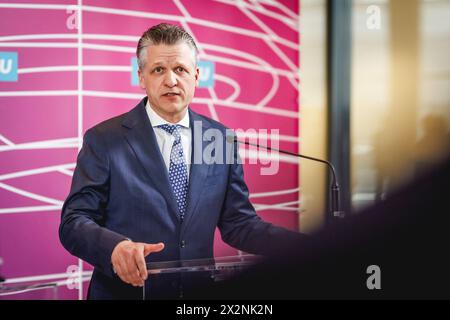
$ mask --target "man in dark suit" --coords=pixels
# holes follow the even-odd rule
[[[147,281],[146,256],[148,261],[159,261],[209,258],[213,256],[214,228],[219,227],[223,240],[234,247],[251,253],[268,254],[302,236],[262,221],[257,215],[248,198],[248,190],[244,181],[242,167],[239,163],[236,144],[227,142],[227,129],[219,123],[198,114],[187,108],[193,97],[199,74],[197,66],[195,42],[189,34],[177,26],[161,24],[148,29],[139,40],[137,51],[140,85],[148,94],[132,111],[101,123],[85,132],[83,146],[78,157],[70,193],[63,206],[59,233],[61,242],[67,250],[95,267],[90,285],[88,297],[93,299],[140,298],[143,286],[150,297],[174,298],[182,295],[184,283],[193,279],[184,279],[176,275],[161,277]],[[204,132],[210,130],[214,140],[204,141]],[[209,154],[206,150],[216,150]]]

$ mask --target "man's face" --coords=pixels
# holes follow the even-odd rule
[[[138,71],[139,79],[141,88],[146,91],[150,104],[159,115],[166,120],[173,123],[177,122],[183,118],[189,104],[194,96],[195,88],[198,83],[199,70],[195,65],[195,60],[193,51],[184,41],[174,45],[168,45],[162,44],[149,46],[146,51],[147,57],[144,69]]]

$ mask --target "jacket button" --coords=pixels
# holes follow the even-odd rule
[[[183,248],[187,245],[186,244],[185,240],[182,240],[181,242],[181,246],[180,244],[181,248]]]

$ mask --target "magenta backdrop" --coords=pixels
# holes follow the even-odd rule
[[[0,274],[12,284],[24,284],[28,277],[47,276],[48,280],[64,280],[68,265],[78,265],[78,260],[65,251],[58,238],[61,205],[68,193],[82,134],[89,128],[103,120],[130,110],[144,95],[140,88],[132,85],[131,61],[138,38],[149,26],[162,22],[171,22],[182,26],[194,36],[200,49],[200,60],[214,63],[214,86],[197,89],[191,109],[213,118],[234,129],[279,129],[281,137],[280,147],[298,153],[299,94],[298,90],[299,0],[242,1],[241,6],[230,0],[209,1],[201,0],[141,1],[82,0],[82,17],[77,15],[77,1],[42,0],[38,1],[12,1],[0,4],[0,69],[0,116],[0,260]],[[265,176],[260,174],[260,165],[245,164],[245,176],[257,211],[265,220],[296,230],[298,226],[298,164],[296,159],[281,160],[277,175]],[[17,68],[9,71],[17,73],[17,81],[1,81],[8,61],[2,61],[2,54],[17,52]],[[42,291],[19,295],[0,296],[6,298],[52,299],[52,293]],[[216,233],[215,255],[236,255],[236,250],[225,245]],[[59,298],[75,300],[80,292],[62,285],[58,288]],[[80,296],[85,296],[87,285],[85,280]],[[90,271],[92,267],[83,262],[83,271]]]

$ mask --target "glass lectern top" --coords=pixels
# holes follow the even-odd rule
[[[172,261],[152,262],[147,263],[147,269],[149,274],[173,273],[207,271],[222,271],[242,269],[250,266],[262,260],[264,257],[255,255],[238,255],[236,256],[229,256],[203,259],[181,260]]]

